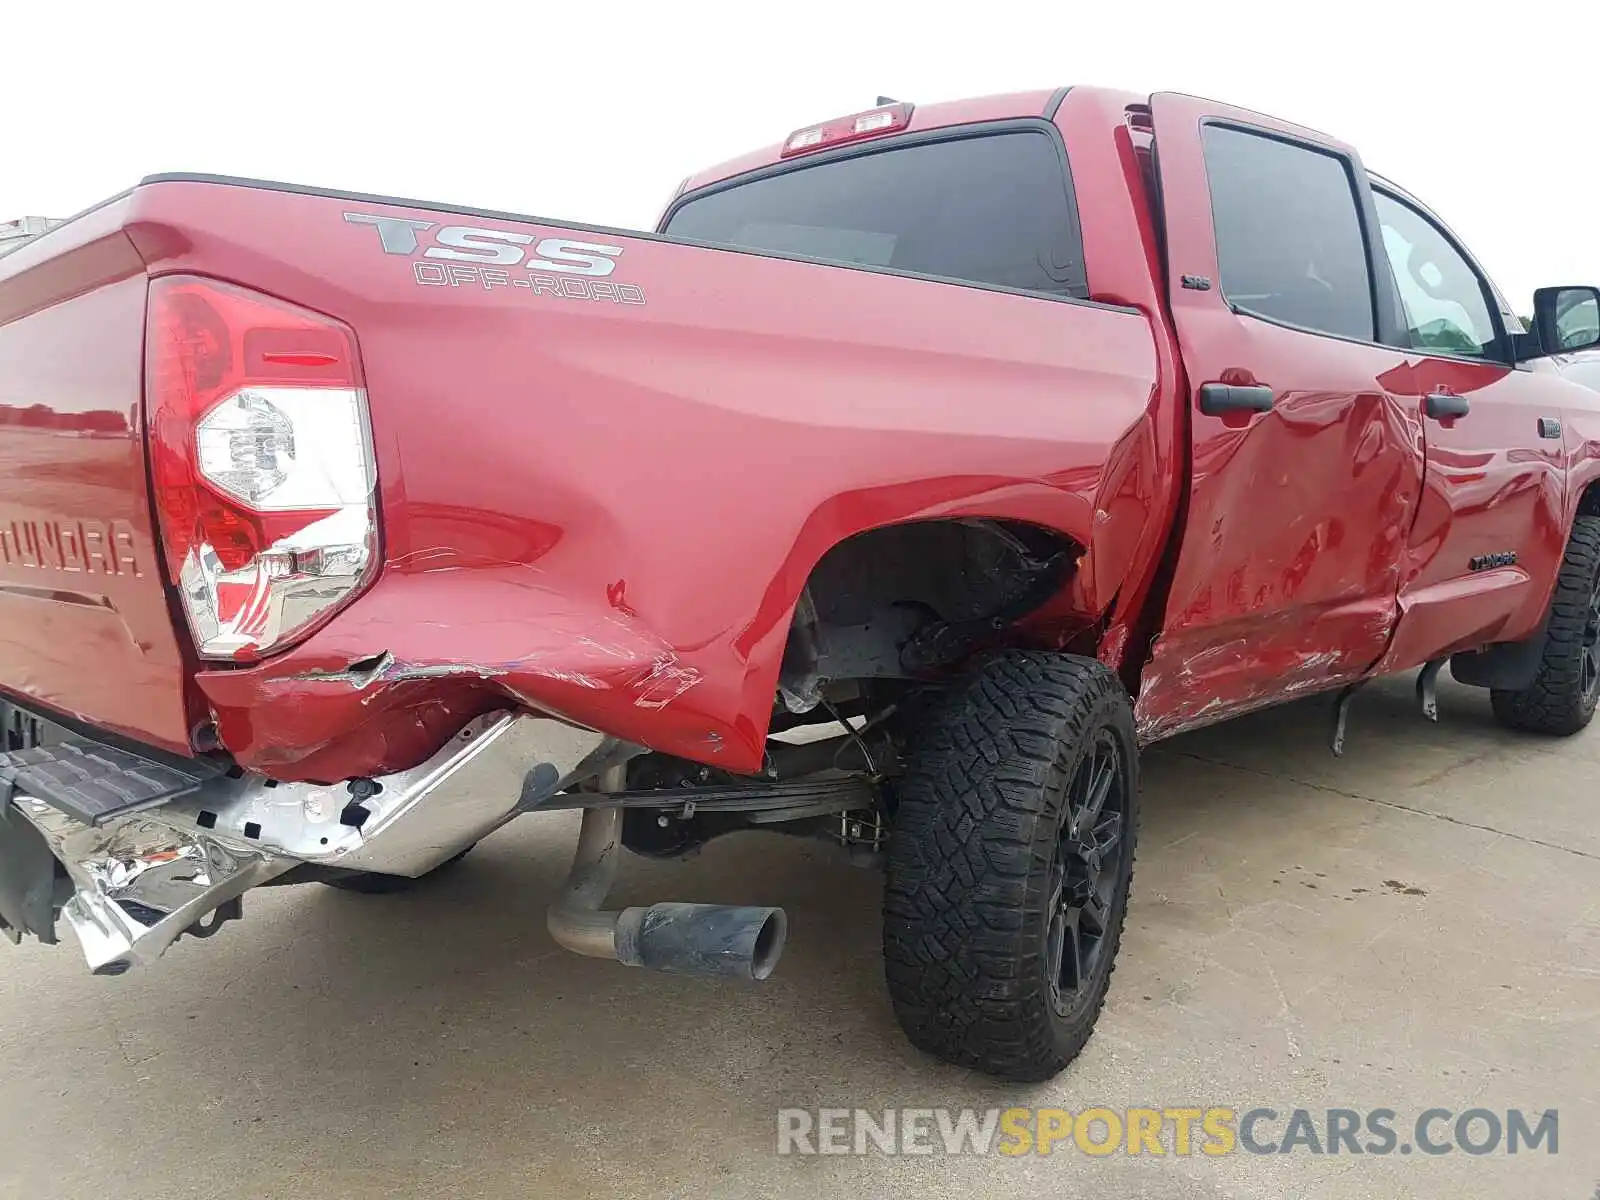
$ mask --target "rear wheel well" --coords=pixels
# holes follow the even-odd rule
[[[793,713],[808,712],[822,701],[825,689],[846,681],[919,679],[960,661],[1057,594],[1070,579],[1083,548],[1059,532],[1021,522],[974,518],[909,522],[862,532],[832,547],[813,568],[796,609],[780,673],[779,706]]]

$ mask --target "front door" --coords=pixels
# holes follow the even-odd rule
[[[1370,188],[1354,151],[1325,137],[1257,115],[1176,94],[1152,98],[1156,153],[1164,208],[1169,296],[1189,386],[1192,480],[1164,623],[1148,664],[1136,709],[1141,736],[1150,739],[1358,679],[1381,659],[1396,621],[1401,563],[1418,500],[1423,467],[1421,418],[1394,388],[1409,381],[1407,354],[1398,348],[1398,315],[1377,241]]]
[[[1423,420],[1427,463],[1421,500],[1408,545],[1399,598],[1402,616],[1382,670],[1399,670],[1462,649],[1494,641],[1521,640],[1540,624],[1564,549],[1564,471],[1559,384],[1543,371],[1512,365],[1502,308],[1481,270],[1436,219],[1411,198],[1382,184],[1374,188],[1375,206],[1411,346],[1408,383],[1402,389]]]

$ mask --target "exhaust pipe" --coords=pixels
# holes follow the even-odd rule
[[[609,911],[601,907],[615,880],[620,862],[623,812],[620,808],[592,808],[584,810],[575,859],[560,897],[547,913],[547,926],[556,943],[579,954],[667,972],[760,981],[766,979],[777,964],[787,936],[787,918],[782,908],[671,903]],[[606,790],[624,790],[623,768],[614,768],[601,777]]]

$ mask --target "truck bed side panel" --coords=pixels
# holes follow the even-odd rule
[[[979,515],[1024,520],[1063,532],[1087,550],[1076,584],[1085,613],[1104,612],[1119,581],[1096,575],[1097,504],[1111,468],[1132,479],[1124,453],[1147,454],[1157,374],[1150,324],[1139,312],[683,244],[667,239],[397,206],[365,199],[166,181],[139,189],[129,231],[155,272],[183,269],[230,279],[336,316],[358,331],[379,460],[385,567],[373,588],[303,645],[254,668],[202,671],[199,682],[220,718],[223,740],[244,762],[286,778],[340,778],[414,763],[474,711],[513,698],[673,753],[748,770],[759,764],[788,622],[810,569],[832,545],[862,530],[919,518]],[[528,267],[519,252],[429,255],[452,224],[513,235],[511,247],[562,238],[617,247],[615,272],[603,280]],[[375,225],[345,220],[345,212],[416,222],[416,245],[399,232],[387,251]]]

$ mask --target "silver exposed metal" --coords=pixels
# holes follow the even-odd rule
[[[545,718],[496,711],[467,724],[437,755],[417,768],[367,781],[359,802],[346,785],[271,784],[260,777],[218,778],[176,801],[92,828],[25,794],[16,794],[11,803],[41,832],[70,875],[75,891],[61,911],[78,938],[92,971],[115,974],[159,957],[179,936],[250,888],[305,862],[399,875],[422,875],[514,817],[521,793],[506,782],[542,766],[564,783],[605,739],[603,735]]]
[[[181,934],[221,906],[237,899],[244,891],[288,870],[294,863],[256,849],[233,846],[201,832],[179,832],[147,811],[97,829],[80,823],[33,797],[18,795],[12,803],[41,832],[72,880],[75,891],[61,911],[77,938],[90,969],[96,974],[118,974],[159,957]]]
[[[375,779],[376,792],[359,803],[366,813],[359,826],[345,822],[353,797],[347,785],[292,784],[272,786],[260,777],[222,779],[155,812],[184,828],[210,827],[216,835],[298,860],[358,870],[415,877],[426,873],[500,826],[513,815],[521,793],[505,786],[508,776],[519,781],[539,764],[550,764],[563,782],[604,739],[603,735],[550,719],[495,711],[468,723],[431,759],[416,768]]]

